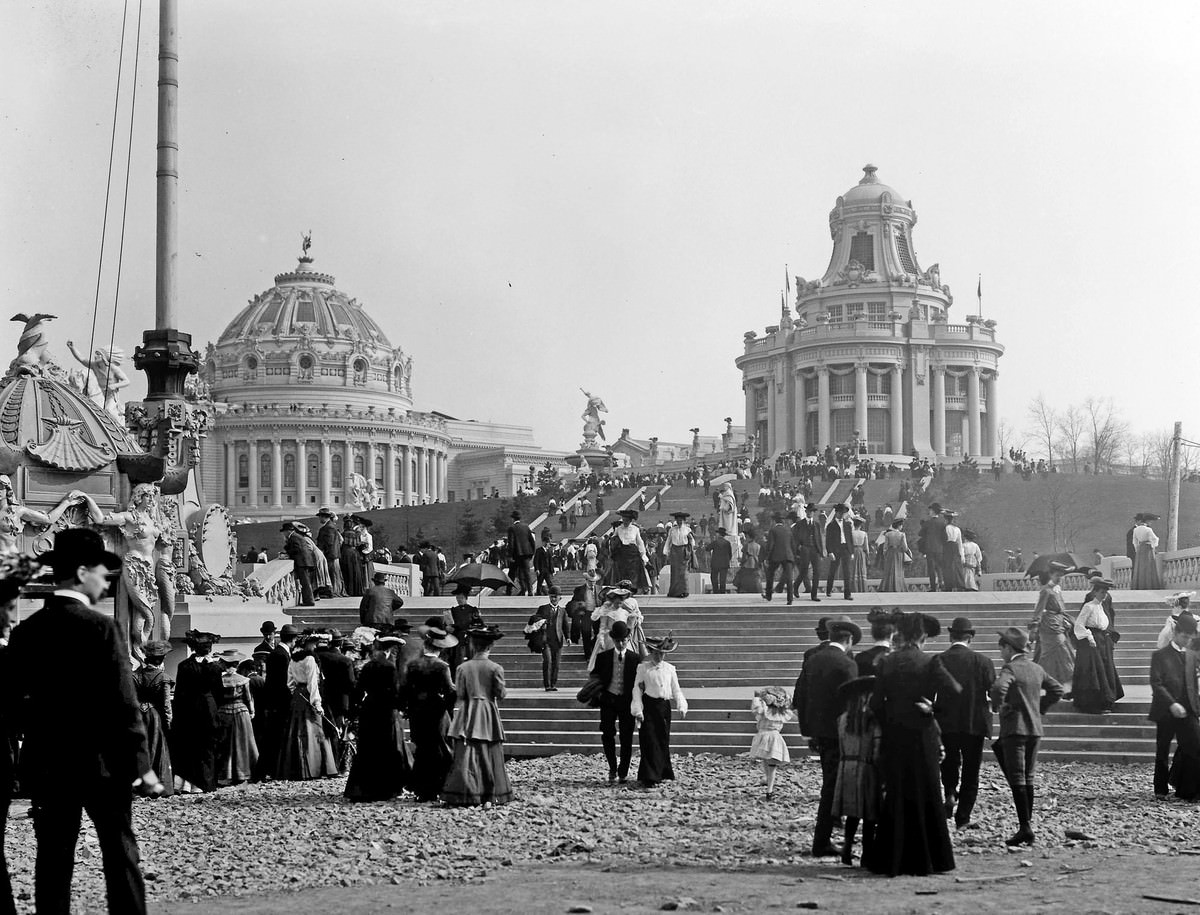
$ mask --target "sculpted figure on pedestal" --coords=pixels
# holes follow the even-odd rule
[[[91,370],[94,376],[94,382],[90,379],[86,389],[93,402],[120,421],[124,420],[124,408],[119,392],[131,382],[120,366],[124,357],[123,351],[118,347],[95,349],[94,358],[89,360],[78,352],[73,341],[67,340],[67,346],[71,353],[82,365]]]

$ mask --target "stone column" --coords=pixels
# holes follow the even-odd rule
[[[271,507],[281,509],[283,505],[282,498],[282,447],[281,440],[277,438],[271,442],[271,462],[272,466],[271,481]]]
[[[889,448],[892,454],[903,454],[903,407],[901,367],[897,364],[891,367],[891,390],[889,403],[890,425],[890,439]]]
[[[752,381],[746,380],[743,384],[744,395],[745,399],[745,434],[747,439],[756,432],[757,415],[755,385]]]
[[[302,509],[301,515],[307,513],[308,496],[307,487],[307,441],[303,438],[298,438],[296,448],[296,502]]]
[[[415,504],[419,505],[426,496],[427,488],[427,447],[421,446],[416,448],[416,469],[417,475],[415,499]]]
[[[372,438],[367,440],[366,445],[366,472],[364,475],[370,484],[374,484],[375,480],[375,463],[376,453],[374,440]]]
[[[855,367],[855,425],[861,439],[868,440],[868,404],[867,377],[868,367],[867,363],[857,363]]]
[[[327,438],[322,438],[320,442],[320,495],[321,507],[332,506],[331,497],[332,482],[331,467],[330,446]]]
[[[969,455],[977,458],[981,453],[981,429],[980,390],[980,370],[976,367],[969,370],[968,377],[967,411],[969,438]]]
[[[807,446],[807,387],[806,378],[798,372],[795,376],[795,448],[802,454],[806,452]]]
[[[773,377],[767,379],[767,412],[768,420],[766,440],[763,444],[763,458],[768,458],[775,453],[778,447],[779,434],[777,416],[777,397],[776,388]]]
[[[984,445],[984,454],[989,457],[999,458],[999,416],[997,387],[998,389],[998,376],[994,371],[988,381],[987,396],[986,431]]]
[[[818,430],[818,441],[816,445],[818,452],[831,443],[831,408],[829,370],[823,366],[817,369],[818,376],[819,415]]]
[[[402,458],[402,463],[401,467],[402,473],[402,500],[404,505],[412,505],[412,471],[411,458],[412,450],[411,446],[406,444],[401,446]]]
[[[248,504],[257,509],[259,504],[258,495],[259,472],[258,455],[258,441],[252,438],[247,441],[249,467],[248,490]]]
[[[395,459],[395,443],[390,441],[386,444],[385,471],[385,507],[394,507],[396,500]]]
[[[426,446],[424,460],[424,476],[423,499],[428,502],[432,502],[433,480],[433,451]]]
[[[435,491],[435,498],[444,502],[447,498],[447,459],[445,453],[439,451],[435,455],[437,474],[436,473],[437,483]]]
[[[237,475],[237,449],[234,442],[224,441],[225,475],[225,503],[232,512],[236,501]]]
[[[944,368],[931,366],[930,371],[932,394],[932,440],[931,445],[935,454],[944,456],[946,452],[946,439],[945,380]]]

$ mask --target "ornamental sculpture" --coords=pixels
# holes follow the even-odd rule
[[[603,440],[605,440],[603,427],[606,422],[600,418],[600,413],[608,413],[607,407],[600,397],[580,388],[581,392],[589,399],[581,418],[584,422],[583,434],[585,447],[594,448],[597,435]]]

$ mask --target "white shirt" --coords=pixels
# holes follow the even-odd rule
[[[1109,623],[1107,616],[1101,603],[1093,600],[1086,603],[1080,611],[1075,621],[1073,629],[1075,635],[1078,639],[1091,641],[1093,637],[1087,629],[1107,630]]]
[[[672,700],[675,707],[685,716],[688,710],[687,701],[680,688],[676,668],[665,660],[656,664],[651,661],[644,661],[639,664],[635,680],[630,711],[634,717],[642,717],[644,711],[643,692],[651,698]]]
[[[667,534],[667,545],[672,546],[687,546],[692,540],[692,532],[690,527],[685,524],[677,524],[669,528]]]
[[[290,691],[294,691],[297,686],[306,686],[308,690],[308,699],[319,714],[322,710],[320,687],[320,672],[316,660],[313,656],[309,655],[299,661],[293,661],[289,663],[287,684]]]
[[[77,600],[85,605],[90,607],[92,603],[91,599],[85,594],[73,589],[57,589],[53,592],[54,596]]]
[[[1159,539],[1151,527],[1144,524],[1139,524],[1133,528],[1132,539],[1135,546],[1148,542],[1152,548],[1156,548],[1159,543]]]

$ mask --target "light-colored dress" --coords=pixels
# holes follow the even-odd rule
[[[607,602],[596,608],[591,615],[592,621],[599,621],[599,630],[587,668],[589,672],[593,669],[598,654],[615,647],[611,634],[612,625],[618,621],[626,622],[630,630],[627,646],[644,658],[646,645],[644,631],[642,627],[643,616],[636,601],[629,597],[619,604]]]
[[[748,757],[753,760],[760,760],[773,764],[786,764],[790,762],[790,757],[786,742],[781,733],[784,725],[794,717],[794,712],[790,709],[783,709],[773,706],[768,706],[757,696],[752,699],[751,710],[756,716],[757,731],[751,745]]]
[[[965,590],[975,591],[980,590],[977,577],[981,572],[982,558],[982,550],[975,541],[964,541],[962,545]]]
[[[1036,647],[1033,660],[1042,667],[1048,675],[1067,688],[1073,678],[1075,667],[1075,649],[1068,634],[1073,629],[1073,622],[1065,610],[1060,587],[1051,583],[1042,587],[1031,626],[1036,636]]]
[[[1135,550],[1131,575],[1130,588],[1136,590],[1155,590],[1163,588],[1155,560],[1155,549],[1160,542],[1156,534],[1147,524],[1137,524],[1133,531],[1132,538]]]
[[[882,592],[904,592],[908,590],[905,578],[904,569],[905,562],[911,560],[911,556],[904,531],[891,529],[884,533],[884,553],[882,574],[878,590]]]
[[[866,532],[860,529],[855,529],[852,533],[851,589],[856,593],[866,592],[868,538]]]

